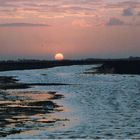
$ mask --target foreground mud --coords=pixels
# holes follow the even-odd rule
[[[42,125],[44,123],[52,124],[52,125],[57,121],[63,121],[56,118],[49,118],[49,116],[48,114],[58,111],[62,111],[63,109],[62,107],[56,104],[53,100],[63,98],[63,96],[54,92],[49,92],[41,91],[43,92],[37,91],[12,91],[4,92],[6,91],[1,91],[0,94],[0,137],[6,137],[7,135],[19,133],[26,131],[36,129]]]

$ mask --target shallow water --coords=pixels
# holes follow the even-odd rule
[[[85,66],[79,66],[57,67],[49,69],[37,70],[14,71],[6,72],[1,72],[0,75],[9,76],[16,76],[21,82],[30,83],[64,83],[72,85],[52,86],[35,86],[28,90],[41,91],[56,91],[56,92],[64,95],[64,99],[56,100],[56,103],[63,106],[63,111],[49,114],[49,117],[66,120],[68,121],[58,121],[52,125],[44,124],[39,126],[35,126],[34,130],[27,130],[18,134],[12,135],[7,136],[7,138],[140,138],[140,75],[109,75],[97,74],[93,75],[89,74],[82,74],[87,70],[95,66],[87,65]]]

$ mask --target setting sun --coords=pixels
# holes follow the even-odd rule
[[[56,54],[55,55],[55,60],[63,60],[64,59],[64,55],[62,53],[58,53]]]

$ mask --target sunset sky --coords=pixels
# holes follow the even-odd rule
[[[99,58],[114,58],[119,57],[140,56],[140,0],[0,0],[0,59],[30,58],[41,59],[53,59],[54,55],[59,52],[63,53],[66,59],[77,59],[94,57]]]

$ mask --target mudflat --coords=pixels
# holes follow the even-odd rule
[[[28,91],[27,88],[29,88],[28,84],[20,83],[13,77],[5,76],[1,76],[0,79],[0,137],[5,137],[12,134],[22,133],[22,132],[31,130],[36,129],[36,125],[40,126],[44,123],[53,125],[56,121],[66,121],[60,119],[54,118],[50,118],[48,114],[59,111],[63,111],[63,107],[56,104],[54,100],[63,98],[64,96],[55,92],[43,91]],[[21,89],[19,90],[10,90],[12,89]]]

